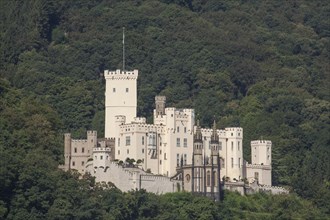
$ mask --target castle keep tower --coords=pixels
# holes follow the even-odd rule
[[[122,71],[118,69],[115,71],[104,70],[104,76],[106,81],[105,102],[105,138],[113,138],[117,135],[114,129],[115,121],[115,116],[119,115],[123,115],[126,119],[126,123],[131,123],[136,116],[137,108],[137,86],[138,70],[130,71]]]

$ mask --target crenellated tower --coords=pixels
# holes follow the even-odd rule
[[[124,115],[126,119],[126,123],[131,123],[137,115],[137,86],[138,70],[130,71],[123,71],[119,70],[114,71],[104,70],[104,76],[106,81],[105,102],[105,138],[112,138],[116,137],[116,132],[114,128],[115,123],[117,115]]]

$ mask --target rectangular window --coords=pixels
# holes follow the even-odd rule
[[[113,88],[113,93],[117,92],[116,91],[116,88]]]
[[[240,141],[238,141],[237,145],[238,143],[238,151],[240,151]]]
[[[103,156],[100,156],[100,160],[103,160]]]
[[[120,150],[118,150],[118,155],[120,155]]]
[[[129,149],[127,149],[127,154],[129,154]]]
[[[167,160],[166,153],[164,153],[164,160]]]
[[[118,138],[118,148],[120,145],[120,138]]]
[[[126,136],[126,146],[130,146],[130,136]]]
[[[232,140],[231,145],[231,150],[233,151],[234,146],[234,142]]]
[[[219,150],[222,150],[222,142],[220,140],[219,145]]]
[[[129,88],[126,88],[126,93],[130,92],[129,91]]]
[[[160,156],[162,154],[162,150],[160,150]]]
[[[234,160],[235,159],[231,158],[231,166],[233,169],[234,165]]]
[[[177,147],[180,147],[180,138],[177,138]]]
[[[188,132],[187,131],[186,127],[184,127],[184,133]]]
[[[223,159],[221,159],[221,168],[225,168],[225,160]]]
[[[180,156],[181,155],[177,154],[177,166],[181,165],[180,164]]]
[[[144,136],[142,136],[142,145],[144,145]]]
[[[184,147],[187,147],[187,138],[184,138]]]
[[[84,153],[84,146],[82,149],[82,153]]]
[[[188,164],[187,163],[187,154],[184,154],[184,165]]]
[[[82,160],[81,165],[84,166],[84,161],[83,162]]]
[[[75,166],[75,161],[73,161],[72,164],[72,166]]]
[[[144,155],[144,149],[142,147],[142,152]]]
[[[74,153],[77,153],[77,148],[74,148]]]
[[[160,165],[162,165],[162,160],[160,160]]]
[[[179,132],[179,126],[177,126],[177,132]]]
[[[241,158],[239,158],[238,163],[239,169],[241,166]]]

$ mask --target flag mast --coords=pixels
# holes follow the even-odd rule
[[[123,71],[125,71],[125,27],[123,27],[123,42],[122,40],[123,48]]]

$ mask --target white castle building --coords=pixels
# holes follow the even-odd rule
[[[166,107],[166,96],[155,96],[155,107],[153,115],[153,124],[146,123],[146,119],[142,117],[137,117],[137,86],[138,70],[128,71],[111,71],[105,70],[104,75],[106,83],[105,88],[105,138],[101,140],[97,139],[96,131],[88,131],[86,140],[72,140],[70,134],[65,134],[64,155],[66,163],[60,167],[65,170],[75,169],[82,174],[88,172],[95,176],[97,181],[111,182],[124,191],[137,188],[144,188],[148,191],[160,193],[177,191],[181,188],[191,191],[191,187],[184,187],[183,175],[179,178],[178,167],[188,167],[192,162],[194,150],[194,135],[196,131],[194,109],[179,109],[172,107]],[[214,150],[211,137],[217,134],[218,140],[216,150],[220,159],[220,174],[219,178],[224,179],[236,189],[235,184],[242,183],[239,187],[244,186],[243,180],[257,183],[258,187],[263,186],[271,187],[271,141],[258,140],[251,142],[251,148],[252,164],[248,164],[243,158],[243,128],[237,127],[232,127],[222,130],[214,128],[199,128],[203,138],[200,151],[205,164]],[[139,166],[121,166],[128,158],[140,161]]]

